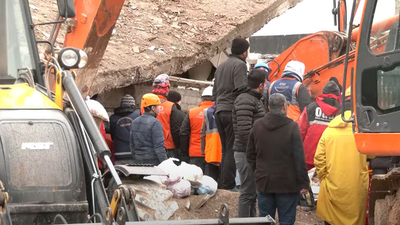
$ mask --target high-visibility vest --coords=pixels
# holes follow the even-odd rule
[[[164,144],[165,148],[168,149],[175,149],[175,145],[173,139],[170,126],[170,120],[172,109],[174,103],[171,102],[167,100],[165,96],[160,95],[156,95],[160,98],[161,102],[159,116],[158,114],[157,118],[161,123],[163,128]],[[141,108],[141,114],[145,113],[144,112],[144,108],[142,106]]]
[[[189,115],[190,129],[190,135],[189,152],[189,156],[192,157],[204,157],[201,153],[201,139],[200,141],[201,130],[203,122],[204,116],[204,110],[212,105],[212,101],[203,101],[199,106],[194,108],[190,109],[188,115]]]
[[[222,158],[222,147],[219,133],[218,132],[215,119],[214,116],[214,111],[215,109],[211,107],[204,109],[204,118],[206,126],[206,138],[205,151],[204,149],[205,155],[205,161],[208,163],[220,163]]]
[[[269,90],[269,96],[270,96],[275,93],[279,93],[284,95],[286,98],[288,105],[287,113],[287,117],[292,119],[296,122],[299,120],[301,113],[299,106],[298,100],[297,99],[299,87],[300,87],[302,83],[294,79],[282,78],[280,79],[275,81],[270,85]]]

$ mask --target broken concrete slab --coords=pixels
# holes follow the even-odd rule
[[[95,65],[79,70],[77,79],[78,85],[83,95],[99,93],[104,91],[150,81],[157,75],[161,73],[167,73],[171,75],[184,73],[195,66],[210,60],[230,46],[232,40],[238,36],[247,38],[261,28],[270,20],[280,15],[302,0],[203,0],[199,1],[185,0],[174,1],[170,0],[155,1],[151,0],[125,0],[124,5],[112,33],[111,39],[102,60],[97,60]],[[32,11],[38,22],[49,21],[43,17],[51,13],[57,6],[50,0],[32,0],[32,4],[40,6],[41,14],[35,14],[36,10]],[[38,27],[37,34],[44,36],[40,31],[50,32],[50,28]],[[57,41],[58,45],[63,42],[63,31]],[[97,49],[83,49],[93,55]],[[139,53],[135,47],[139,46]]]

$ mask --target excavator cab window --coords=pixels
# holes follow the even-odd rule
[[[17,77],[19,69],[28,69],[35,73],[36,73],[38,62],[38,58],[34,58],[37,54],[36,45],[32,30],[30,26],[29,21],[31,20],[29,12],[28,3],[24,0],[2,0],[0,3],[0,51],[2,55],[0,63],[0,84],[10,84],[14,83]]]
[[[357,126],[358,132],[400,132],[400,120],[398,120],[400,112],[400,35],[399,20],[400,0],[371,0],[367,1],[361,28],[361,33],[358,46],[357,57],[356,80],[355,78],[356,97],[355,95]]]

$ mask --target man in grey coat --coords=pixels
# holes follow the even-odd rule
[[[213,91],[213,96],[216,101],[215,117],[219,134],[220,134],[222,149],[221,171],[219,188],[237,191],[235,180],[236,170],[233,147],[234,139],[234,135],[232,119],[232,115],[233,105],[236,97],[248,90],[247,83],[247,70],[246,59],[248,55],[249,44],[245,39],[239,38],[235,38],[232,43],[231,50],[232,53],[227,60],[218,67],[215,73],[215,79]]]
[[[148,164],[159,165],[163,161],[167,159],[166,148],[165,150],[164,143],[163,128],[160,121],[156,118],[160,110],[160,106],[161,102],[158,96],[154,94],[145,94],[142,98],[141,105],[144,109],[144,114],[137,118],[132,122],[130,134],[130,150],[131,150],[134,163],[143,164]]]

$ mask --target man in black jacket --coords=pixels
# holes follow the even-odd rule
[[[218,67],[215,73],[215,79],[213,91],[213,96],[216,101],[215,117],[219,134],[220,134],[222,149],[222,154],[220,184],[220,189],[234,189],[236,185],[235,181],[236,169],[233,150],[234,134],[232,122],[232,112],[234,101],[238,95],[247,91],[248,90],[247,83],[247,69],[246,60],[248,53],[249,44],[245,39],[239,38],[235,38],[232,43],[231,50],[232,53],[227,60]]]
[[[265,113],[263,102],[263,92],[265,88],[265,78],[268,72],[256,69],[251,71],[248,77],[248,86],[250,89],[248,92],[240,94],[236,99],[234,103],[233,118],[233,123],[235,138],[233,147],[236,166],[238,171],[241,184],[238,208],[238,217],[256,217],[256,193],[254,176],[252,168],[249,165],[246,158],[246,150],[250,131],[255,121],[256,120],[263,117]]]
[[[247,150],[247,160],[252,166],[255,172],[256,187],[260,217],[268,215],[275,218],[276,208],[278,211],[280,224],[285,225],[294,224],[296,216],[296,207],[298,203],[299,196],[299,192],[306,194],[309,186],[309,180],[307,172],[301,135],[298,124],[286,116],[288,104],[284,95],[278,93],[270,95],[269,104],[270,113],[266,114],[262,119],[256,121],[250,134]]]
[[[130,139],[130,128],[132,123],[140,114],[140,110],[135,107],[135,100],[131,95],[127,94],[128,95],[123,96],[121,100],[120,106],[114,110],[114,114],[110,118],[110,131],[114,146],[115,154],[114,152],[115,164],[128,164],[132,163],[132,157],[129,145]]]

